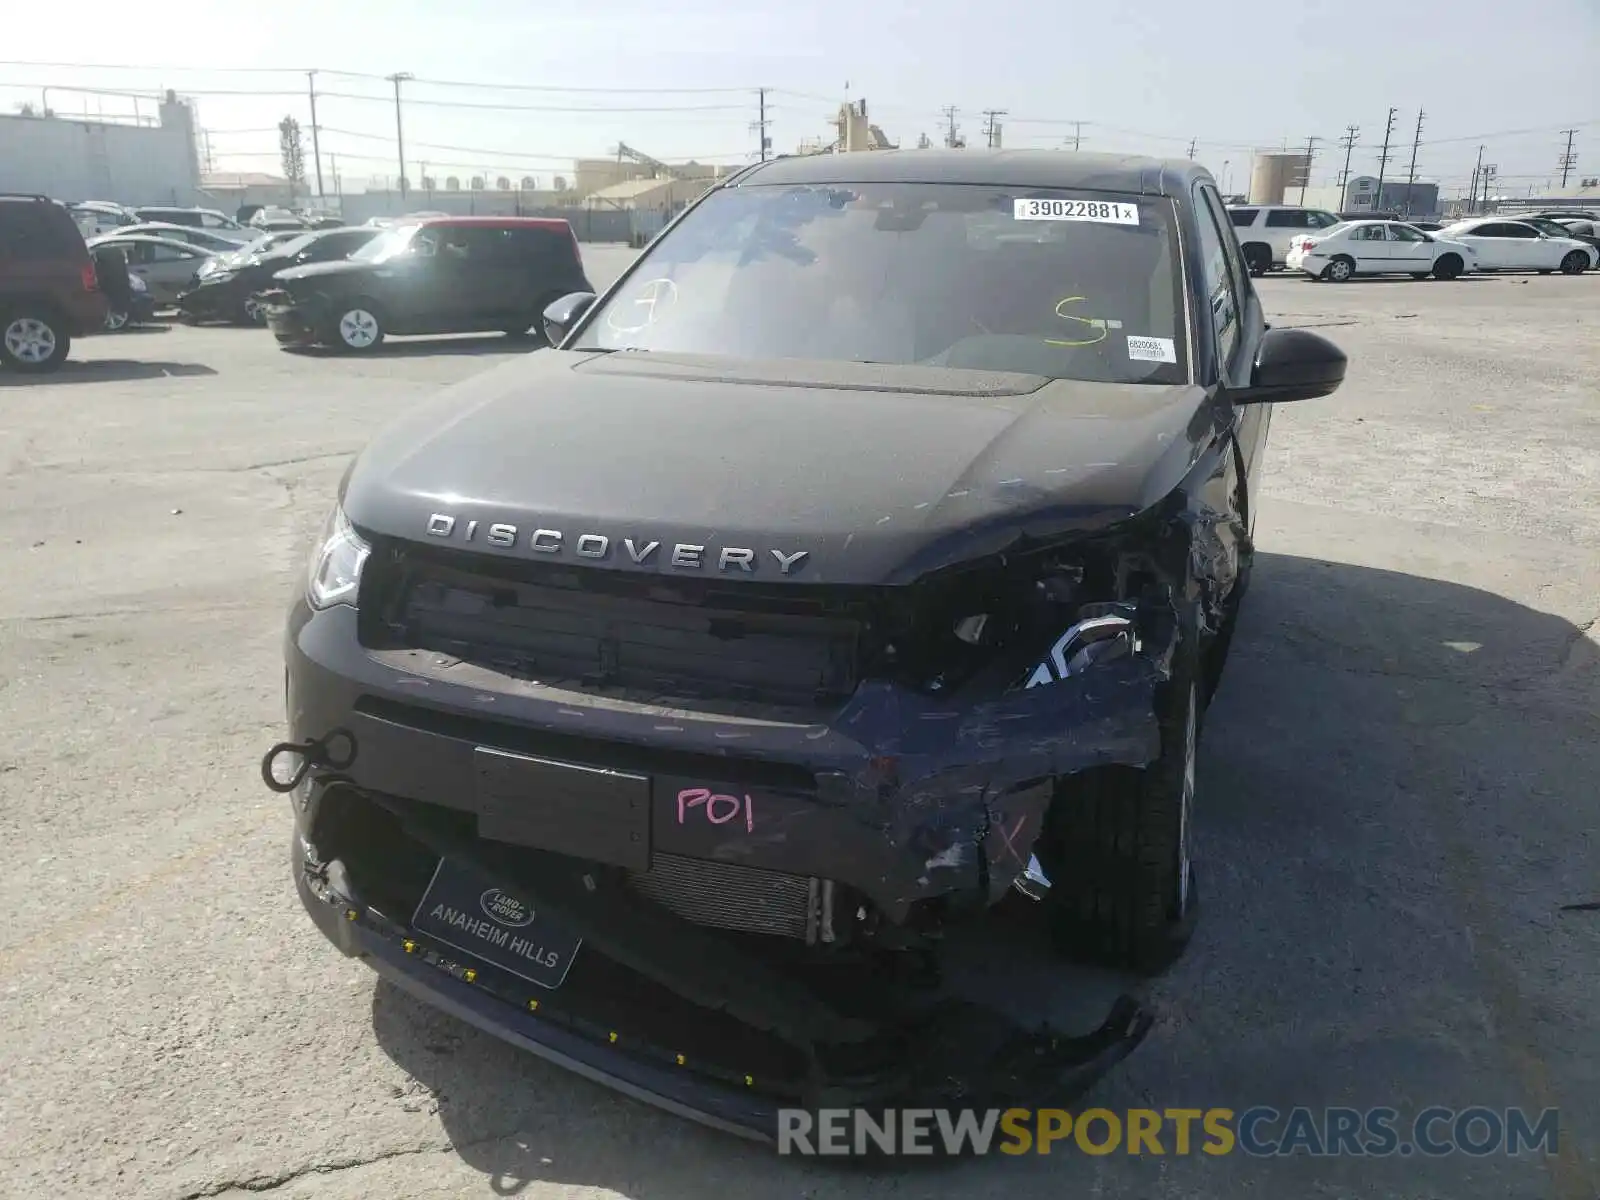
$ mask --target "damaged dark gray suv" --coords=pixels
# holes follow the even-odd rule
[[[1183,947],[1196,909],[1190,852],[1196,740],[1250,580],[1255,494],[1272,403],[1329,395],[1344,379],[1344,354],[1313,332],[1268,328],[1213,179],[1193,163],[1054,152],[904,151],[782,159],[750,168],[713,189],[681,216],[603,296],[569,295],[545,313],[553,348],[481,375],[410,412],[376,437],[348,470],[288,625],[287,702],[291,740],[269,752],[262,773],[294,802],[292,866],[303,904],[332,941],[410,991],[507,1040],[649,1101],[748,1136],[771,1137],[777,1107],[1067,1095],[1134,1048],[1152,1017],[1130,1000],[1084,1037],[1031,1029],[935,986],[941,934],[1010,905],[1043,915],[1059,950],[1116,967],[1156,971]]]

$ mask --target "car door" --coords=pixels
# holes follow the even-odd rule
[[[1219,194],[1211,184],[1200,183],[1193,192],[1204,288],[1209,298],[1209,311],[1199,311],[1197,335],[1214,342],[1222,391],[1250,386],[1254,354],[1265,327],[1259,302],[1229,216]],[[1272,405],[1231,407],[1234,468],[1242,508],[1251,529],[1255,516],[1249,498],[1267,434]]]
[[[1434,246],[1421,231],[1402,223],[1395,223],[1387,226],[1389,237],[1389,252],[1394,270],[1414,273],[1432,271]]]
[[[525,329],[533,324],[533,286],[526,244],[521,238],[528,230],[513,227],[473,226],[465,230],[469,250],[468,257],[470,297],[466,309],[469,328],[480,330]]]
[[[1526,253],[1520,246],[1512,224],[1504,222],[1486,222],[1473,228],[1461,238],[1476,249],[1480,266],[1495,269],[1514,269]]]
[[[1378,274],[1391,270],[1391,246],[1385,224],[1377,222],[1358,226],[1351,231],[1346,241],[1347,251],[1356,261],[1356,271],[1360,274]]]
[[[451,226],[430,224],[417,228],[404,250],[374,265],[368,286],[383,309],[391,332],[422,333],[447,332],[457,328],[455,320],[462,303],[461,291],[465,275],[461,267],[459,250],[444,251],[443,247],[452,230]]]
[[[189,289],[200,263],[207,256],[194,248],[173,243],[153,242],[149,244],[149,257],[142,269],[135,272],[145,279],[153,298],[158,302],[174,302],[179,294]]]
[[[1524,270],[1551,269],[1558,265],[1560,247],[1546,238],[1535,228],[1522,222],[1503,222],[1501,238],[1504,243],[1507,268]]]

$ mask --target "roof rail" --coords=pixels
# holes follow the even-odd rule
[[[20,199],[36,201],[48,201],[52,198],[42,194],[17,192],[0,192],[0,199]]]

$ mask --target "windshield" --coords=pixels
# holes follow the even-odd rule
[[[849,183],[826,186],[747,185],[714,192],[653,246],[619,291],[586,322],[573,348],[725,355],[746,358],[803,358],[1014,371],[1090,381],[1176,383],[1187,378],[1183,315],[1171,200],[994,186]]]
[[[381,261],[404,251],[418,226],[406,226],[386,229],[348,257],[354,261]]]

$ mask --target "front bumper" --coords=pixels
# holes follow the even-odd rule
[[[304,346],[315,345],[322,341],[324,324],[320,313],[315,307],[299,303],[291,303],[279,293],[266,302],[266,323],[276,340],[282,345]]]
[[[180,310],[190,316],[201,319],[230,319],[237,315],[248,291],[248,286],[236,277],[214,282],[201,276],[190,289],[179,295],[177,302]]]
[[[540,1058],[666,1111],[750,1140],[775,1142],[780,1109],[863,1106],[976,1108],[1071,1103],[1139,1046],[1153,1025],[1153,1016],[1128,997],[1119,998],[1097,1030],[1072,1038],[1044,1028],[1027,1032],[996,1011],[958,1000],[883,1029],[899,1053],[871,1055],[880,1069],[835,1078],[814,1053],[798,1074],[771,1070],[772,1056],[755,1053],[755,1065],[738,1065],[739,1047],[753,1045],[749,1029],[732,1029],[727,1011],[699,1010],[700,1038],[690,1050],[609,1013],[599,1021],[569,989],[535,993],[462,960],[460,953],[415,934],[357,896],[339,863],[321,864],[298,832],[291,845],[291,868],[300,901],[322,933],[346,955],[364,960],[380,976],[422,1001]],[[636,1010],[642,1016],[655,1011],[647,999]],[[633,988],[619,989],[630,1003],[637,1000]]]
[[[946,896],[980,909],[1002,897],[1026,864],[1053,795],[1053,779],[1104,764],[1145,765],[1160,751],[1153,692],[1167,677],[1160,647],[1098,664],[1082,675],[975,703],[931,697],[881,682],[866,682],[844,707],[808,721],[756,714],[728,715],[606,698],[522,680],[425,650],[370,651],[359,645],[357,612],[343,605],[315,613],[301,600],[291,617],[286,646],[289,737],[299,743],[347,731],[356,753],[340,777],[355,787],[486,819],[479,783],[483,751],[525,756],[648,778],[648,818],[640,825],[638,855],[671,854],[836,881],[860,893],[894,924],[904,924],[921,902]],[[687,794],[736,798],[739,818],[715,820]],[[314,803],[301,822],[308,837],[316,819]]]

